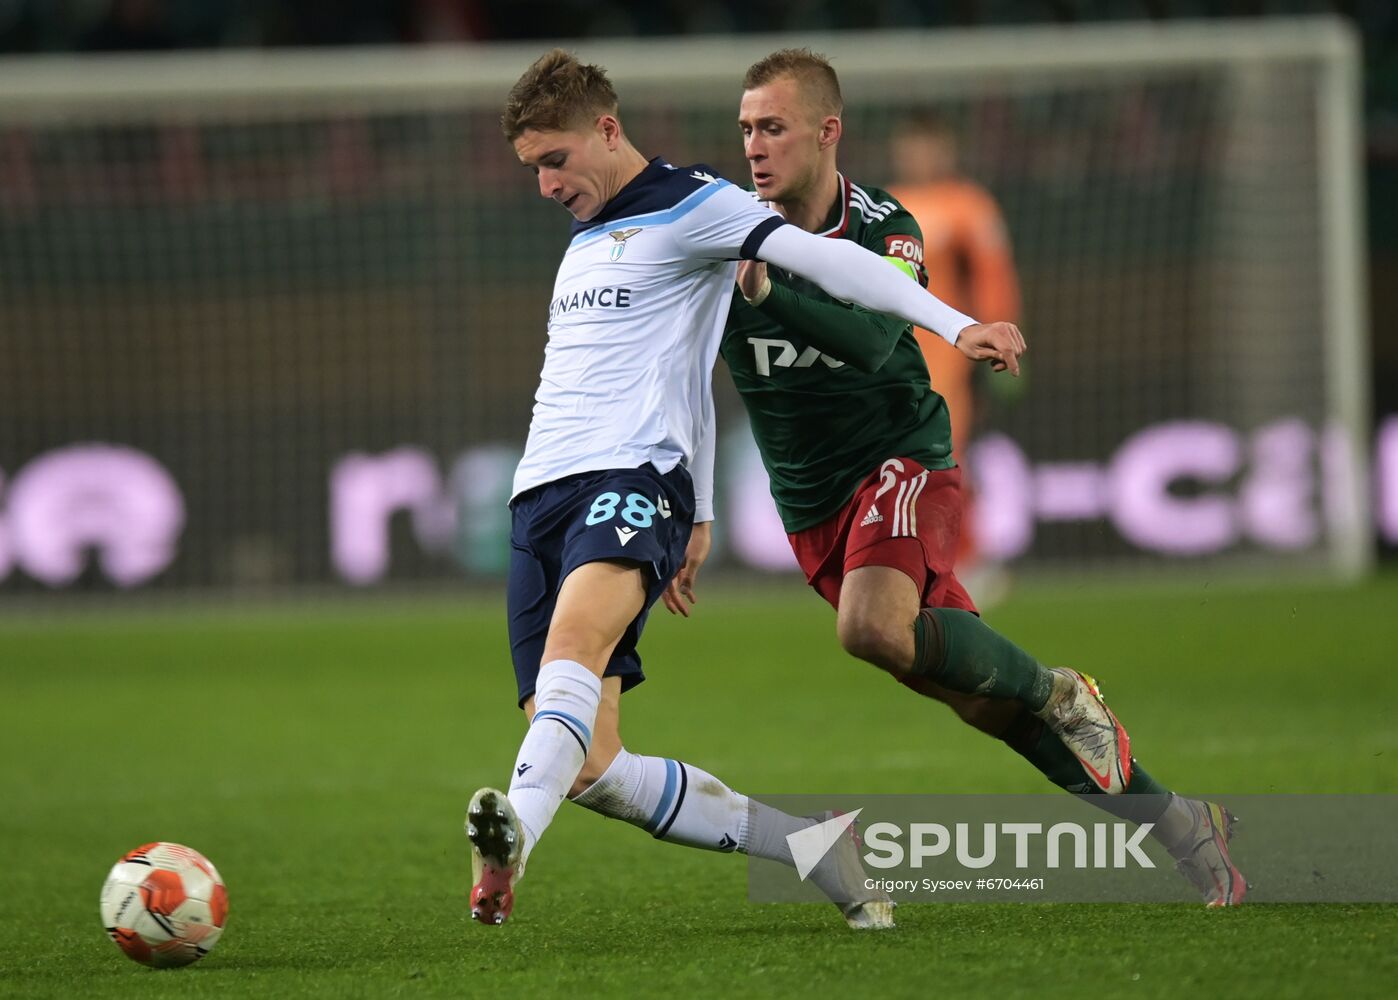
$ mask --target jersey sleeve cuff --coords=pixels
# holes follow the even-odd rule
[[[786,224],[786,220],[776,215],[760,223],[751,231],[742,244],[739,253],[740,259],[749,260],[758,260],[757,254],[762,244],[769,235],[777,229]]]

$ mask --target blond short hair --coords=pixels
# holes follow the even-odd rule
[[[525,130],[564,131],[587,125],[603,114],[617,115],[617,95],[602,67],[581,63],[572,53],[556,48],[541,56],[527,69],[510,91],[501,118],[501,128],[507,140],[513,143]]]
[[[781,78],[790,77],[796,82],[805,101],[821,117],[841,115],[843,108],[843,100],[837,75],[826,57],[807,48],[788,48],[773,52],[749,68],[743,80],[744,90],[752,90]]]

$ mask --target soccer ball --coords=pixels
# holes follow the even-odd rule
[[[176,843],[157,842],[143,845],[123,856],[110,871],[100,893],[100,910],[103,924],[115,944],[130,958],[148,966],[163,968],[187,965],[206,955],[218,940],[225,925],[228,908],[227,890],[215,867],[199,852]]]

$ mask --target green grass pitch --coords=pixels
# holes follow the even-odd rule
[[[977,904],[902,906],[897,932],[864,936],[847,931],[832,907],[749,904],[741,858],[682,849],[566,804],[530,866],[511,923],[497,930],[467,920],[469,864],[460,822],[469,793],[480,784],[506,782],[521,731],[499,605],[434,599],[419,606],[361,603],[269,611],[163,612],[0,620],[0,850],[0,995],[66,997],[313,997],[622,995],[1172,997],[1388,996],[1398,977],[1398,906],[1255,906],[1214,913],[1197,906]],[[1182,792],[1398,792],[1398,578],[1354,589],[1144,590],[1069,587],[1020,594],[988,619],[1047,662],[1071,664],[1099,675],[1145,766]],[[630,749],[691,760],[750,792],[1035,792],[1046,788],[1023,761],[836,649],[832,614],[808,591],[769,587],[705,591],[692,621],[657,613],[643,647],[651,680],[625,699],[624,729]],[[105,938],[96,912],[99,884],[118,854],[154,838],[188,843],[211,856],[229,883],[229,929],[211,957],[187,970],[153,972],[128,961]]]

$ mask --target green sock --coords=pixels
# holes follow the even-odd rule
[[[1133,759],[1130,782],[1121,795],[1107,795],[1086,778],[1080,762],[1042,721],[1027,712],[1022,712],[1001,739],[1027,760],[1057,786],[1072,793],[1090,795],[1092,804],[1114,815],[1138,823],[1158,821],[1169,802],[1170,790],[1155,779]]]
[[[1113,815],[1139,824],[1157,822],[1165,812],[1170,802],[1171,792],[1135,762],[1133,757],[1131,781],[1120,795],[1106,795],[1094,786],[1089,792],[1091,804]]]
[[[924,608],[914,622],[915,653],[912,673],[953,691],[1019,701],[1036,713],[1044,707],[1053,688],[1053,673],[1031,656],[989,627],[974,613],[954,609]]]

